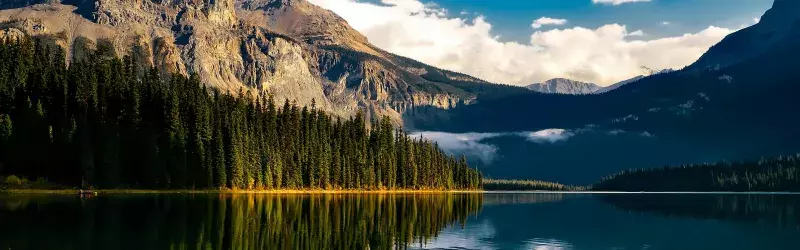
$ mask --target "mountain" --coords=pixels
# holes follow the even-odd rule
[[[353,115],[357,110],[365,110],[368,118],[386,115],[399,124],[402,113],[411,108],[425,106],[448,109],[460,104],[472,104],[480,96],[503,96],[526,92],[523,88],[492,84],[463,74],[440,69],[389,53],[374,46],[336,14],[303,0],[219,0],[211,1],[189,0],[9,0],[0,2],[0,38],[28,35],[65,48],[69,60],[80,60],[95,50],[103,48],[118,56],[129,55],[160,70],[167,77],[169,73],[196,74],[207,85],[231,92],[250,91],[255,95],[271,93],[279,100],[290,99],[301,105],[310,105],[313,101],[318,108],[345,116]]]
[[[720,69],[764,53],[773,46],[783,40],[792,30],[800,18],[800,1],[792,0],[775,0],[772,8],[765,13],[757,24],[746,28],[729,35],[720,42],[709,49],[701,58],[687,68],[694,69]]]
[[[557,78],[548,80],[543,83],[537,83],[526,86],[529,89],[538,92],[542,93],[561,94],[569,94],[573,95],[586,94],[590,94],[595,92],[601,88],[601,87],[593,83],[588,83],[572,80],[561,78]]]
[[[536,92],[555,94],[565,94],[578,95],[598,93],[604,93],[615,89],[626,84],[637,81],[649,76],[659,74],[672,72],[675,71],[671,69],[655,70],[642,66],[641,68],[642,72],[641,75],[604,87],[602,87],[593,83],[588,83],[562,78],[557,78],[546,81],[543,83],[537,83],[526,86],[526,88]]]
[[[594,92],[597,93],[604,93],[618,88],[626,84],[637,81],[649,76],[659,74],[669,73],[675,71],[672,69],[655,70],[642,66],[643,74],[616,83],[602,88]]]
[[[559,128],[574,132],[569,139],[549,144],[532,144],[524,139],[504,139],[488,146],[496,146],[497,160],[482,169],[487,176],[498,178],[508,177],[541,179],[572,184],[631,168],[656,167],[728,160],[751,160],[770,156],[800,152],[800,119],[795,114],[800,106],[800,85],[796,83],[800,76],[795,66],[800,64],[800,12],[797,8],[800,1],[777,0],[772,9],[766,12],[760,24],[731,34],[701,57],[695,64],[682,70],[653,75],[628,83],[601,95],[550,95],[539,93],[531,93],[494,100],[485,100],[475,104],[435,113],[429,111],[424,119],[413,122],[417,129],[431,131],[486,133],[519,132]],[[778,27],[769,40],[751,36],[765,27]],[[734,45],[753,45],[754,41],[769,41],[768,47],[761,43],[755,47],[733,47],[744,49],[725,52]]]

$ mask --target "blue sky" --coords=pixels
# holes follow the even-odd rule
[[[589,0],[436,0],[423,2],[433,3],[447,10],[449,15],[460,15],[462,11],[470,13],[470,16],[481,15],[494,25],[494,34],[499,35],[505,40],[527,41],[529,33],[531,21],[541,17],[549,17],[569,20],[567,26],[596,27],[603,24],[614,23],[626,24],[631,30],[643,30],[648,37],[657,38],[680,35],[699,31],[711,26],[730,28],[737,28],[743,25],[752,25],[753,18],[760,17],[772,4],[773,0],[655,0],[617,5],[594,4]],[[671,25],[663,25],[662,22],[669,22]]]
[[[653,69],[680,69],[695,61],[712,46],[731,33],[756,23],[758,19],[772,4],[772,0],[308,0],[340,15],[354,28],[366,36],[372,44],[387,51],[439,67],[472,75],[492,82],[517,85],[526,85],[559,77],[594,83],[605,86],[643,74],[642,66]],[[619,4],[605,4],[597,2],[630,2]]]

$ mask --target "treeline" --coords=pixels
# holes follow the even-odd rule
[[[242,195],[227,195],[140,196],[117,198],[75,200],[68,197],[48,197],[67,200],[35,200],[43,197],[17,196],[0,203],[0,249],[261,249],[422,249],[446,227],[464,227],[468,218],[481,211],[482,194],[408,195],[288,196]]]
[[[484,190],[507,191],[578,191],[585,190],[585,188],[580,186],[571,186],[558,183],[535,180],[517,180],[495,179],[483,179],[483,186]]]
[[[734,191],[738,192],[755,191],[800,191],[800,154],[766,159],[755,162],[742,162],[734,163],[722,162],[713,164],[691,165],[676,167],[669,167],[654,169],[640,169],[626,171],[604,178],[592,187],[593,190],[604,191]]]
[[[19,175],[33,180],[43,177],[57,183],[105,188],[147,188],[318,189],[479,189],[482,177],[478,171],[467,166],[466,159],[447,155],[434,144],[421,138],[413,139],[391,125],[387,119],[373,122],[370,130],[362,113],[345,120],[310,107],[301,107],[286,100],[280,108],[271,97],[257,97],[243,92],[233,95],[206,88],[196,76],[168,75],[154,68],[147,69],[131,55],[119,60],[111,48],[100,46],[93,52],[66,65],[64,52],[58,46],[48,45],[39,38],[0,42],[0,175]]]

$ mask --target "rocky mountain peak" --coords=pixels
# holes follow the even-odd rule
[[[369,44],[367,38],[354,29],[342,18],[329,10],[323,9],[305,0],[247,0],[236,2],[241,14],[252,20],[258,20],[269,24],[270,29],[292,36],[312,45],[321,46],[339,46],[376,56],[382,56],[382,52],[378,51]]]
[[[305,0],[0,0],[0,38],[28,36],[41,37],[63,48],[68,56],[67,61],[83,58],[100,44],[112,47],[118,56],[129,55],[138,61],[149,64],[165,73],[197,74],[205,84],[230,92],[249,91],[254,95],[273,94],[277,100],[287,99],[296,100],[299,105],[310,105],[314,100],[318,108],[345,116],[354,114],[358,110],[365,110],[367,117],[388,116],[397,124],[401,123],[402,113],[416,106],[430,106],[449,108],[461,103],[472,103],[476,97],[472,84],[490,84],[479,79],[443,70],[386,52],[371,45],[365,37],[354,29],[342,18]]]
[[[601,88],[601,87],[593,83],[588,83],[562,78],[556,78],[543,82],[545,83],[538,83],[532,84],[527,86],[527,88],[534,91],[543,93],[566,94],[590,94],[596,91]]]

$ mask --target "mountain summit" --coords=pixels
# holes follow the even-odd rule
[[[129,55],[160,70],[166,77],[170,73],[197,74],[205,84],[228,92],[249,91],[255,94],[273,94],[277,100],[287,99],[296,100],[299,105],[309,105],[314,101],[318,108],[345,116],[352,115],[358,110],[364,110],[368,118],[387,115],[396,123],[400,123],[402,113],[413,107],[428,106],[447,109],[462,103],[472,103],[491,84],[477,78],[440,69],[389,53],[370,44],[364,36],[350,27],[345,20],[334,13],[302,0],[170,0],[9,0],[0,2],[0,38],[29,35],[61,46],[68,54],[68,61],[81,59],[96,48],[110,48],[116,56]],[[492,85],[488,88],[503,88],[510,92],[525,91],[521,88],[497,86]]]
[[[793,26],[800,20],[800,1],[794,0],[775,0],[772,7],[761,18],[759,23],[731,34],[726,37],[719,43],[713,46],[697,61],[688,67],[690,69],[701,69],[705,68],[718,69],[726,67],[761,54],[767,51],[770,47],[779,42],[791,31]]]

